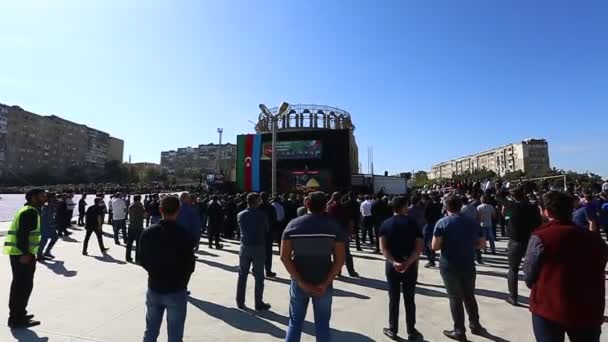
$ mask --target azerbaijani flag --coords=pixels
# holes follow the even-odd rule
[[[241,135],[237,136],[237,183],[240,190],[245,191],[260,191],[260,167],[261,145],[261,134],[254,134],[252,135]]]

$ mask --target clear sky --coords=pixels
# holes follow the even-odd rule
[[[431,164],[533,136],[548,139],[552,166],[608,175],[608,119],[608,1],[396,1],[315,0],[233,1],[175,0],[33,1],[5,1],[0,4],[0,102],[20,106],[35,113],[56,115],[97,128],[125,140],[125,160],[130,153],[134,161],[160,162],[160,151],[218,141],[216,128],[223,127],[225,141],[236,142],[236,134],[252,132],[260,103],[276,106],[282,99],[292,103],[314,103],[341,107],[352,114],[364,170],[367,164],[367,146],[374,146],[375,172],[430,169]]]

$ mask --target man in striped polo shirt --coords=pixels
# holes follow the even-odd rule
[[[284,231],[282,238],[281,259],[292,279],[290,289],[290,314],[289,325],[286,337],[286,342],[296,342],[300,341],[303,323],[305,319],[308,303],[312,297],[315,320],[316,340],[321,341],[330,341],[330,330],[329,323],[331,314],[332,298],[332,283],[344,264],[345,256],[345,237],[343,232],[335,221],[327,217],[324,213],[327,201],[325,194],[321,192],[315,192],[308,195],[304,203],[309,213],[291,221]]]

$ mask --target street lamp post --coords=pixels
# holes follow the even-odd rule
[[[286,102],[282,102],[278,108],[277,112],[274,116],[270,111],[264,104],[260,104],[259,107],[264,115],[267,117],[272,126],[271,130],[272,134],[272,138],[271,173],[271,190],[273,197],[276,193],[277,180],[276,173],[276,164],[277,160],[276,141],[276,132],[279,119],[286,113],[289,108],[289,104]]]

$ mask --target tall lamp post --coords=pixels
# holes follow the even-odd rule
[[[278,121],[289,109],[289,103],[285,102],[281,102],[276,114],[274,116],[271,112],[264,104],[260,104],[259,107],[264,115],[267,117],[272,126],[272,147],[271,164],[272,162],[271,171],[272,175],[271,180],[271,189],[273,197],[276,193],[277,180],[276,173],[276,163],[277,159],[276,142],[276,133]]]

